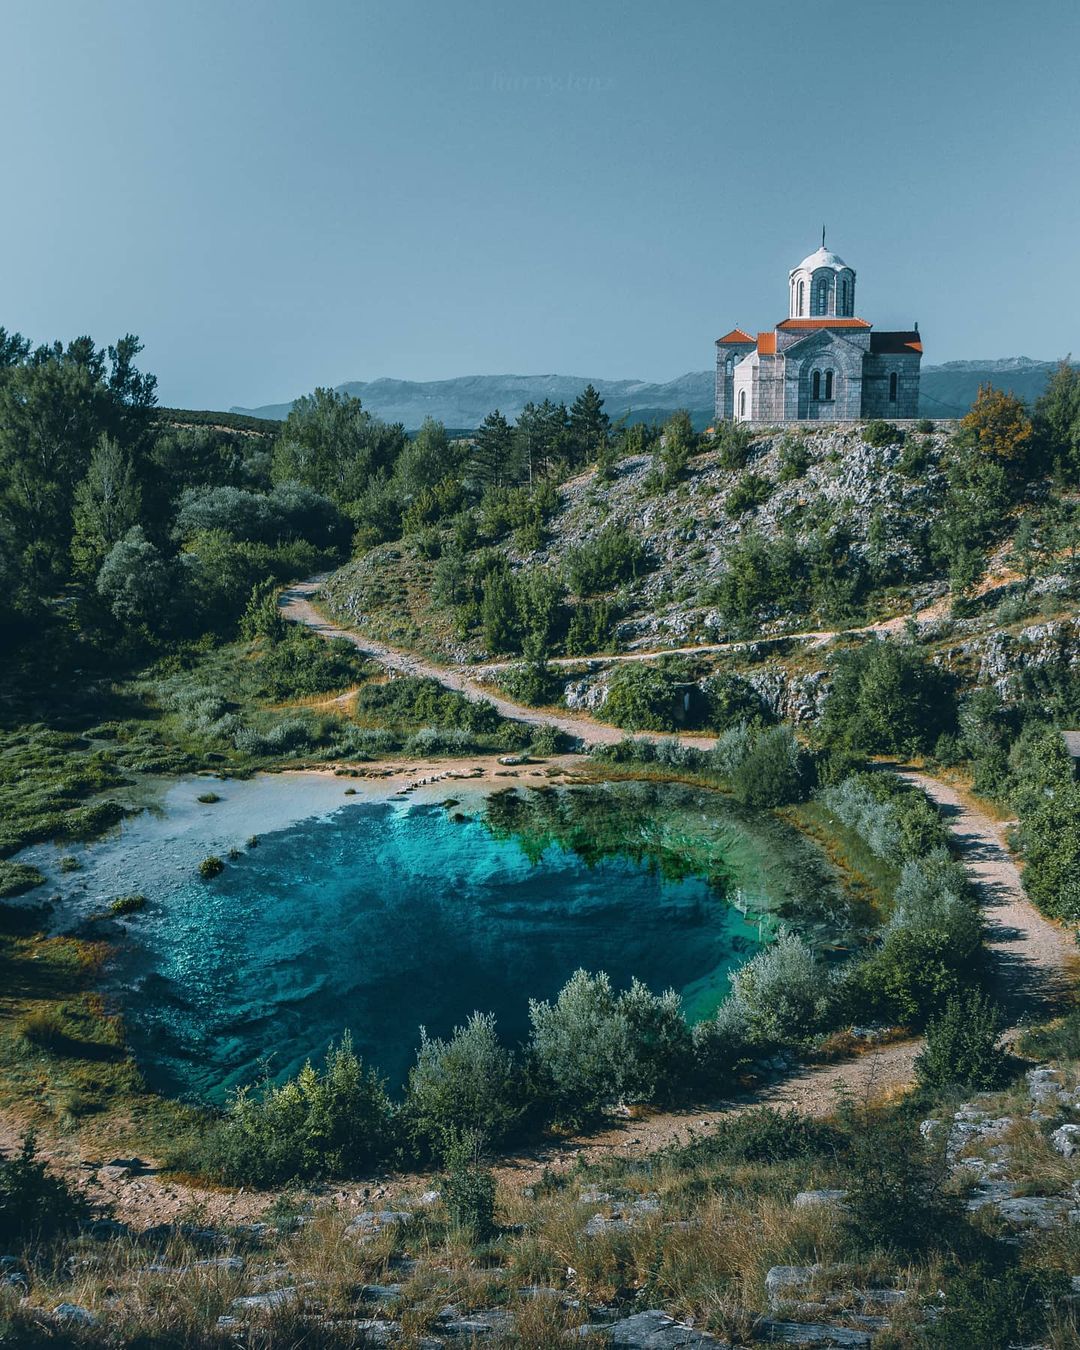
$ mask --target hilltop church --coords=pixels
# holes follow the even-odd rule
[[[873,331],[871,324],[855,316],[855,271],[826,247],[824,228],[821,247],[789,272],[789,316],[772,330],[752,336],[738,327],[716,341],[715,419],[775,423],[811,420],[845,421],[868,418],[907,419],[917,418],[922,347],[917,325],[912,331]]]

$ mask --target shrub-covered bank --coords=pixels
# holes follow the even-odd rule
[[[179,1161],[223,1181],[259,1185],[324,1174],[364,1175],[375,1165],[439,1158],[461,1138],[480,1138],[491,1148],[554,1130],[589,1128],[618,1104],[670,1105],[727,1094],[750,1065],[777,1052],[810,1054],[830,1033],[860,1021],[919,1028],[944,1011],[950,1001],[977,988],[982,977],[981,918],[963,867],[949,856],[946,831],[926,798],[887,773],[853,775],[821,793],[821,803],[900,870],[881,935],[864,953],[840,964],[827,964],[795,933],[781,928],[775,940],[731,976],[731,992],[714,1017],[690,1027],[674,992],[654,993],[638,983],[617,991],[604,973],[577,972],[553,1002],[531,1002],[529,1039],[517,1050],[502,1044],[494,1019],[479,1012],[446,1041],[424,1037],[403,1100],[395,1102],[344,1039],[321,1069],[309,1064],[295,1080],[243,1092]]]

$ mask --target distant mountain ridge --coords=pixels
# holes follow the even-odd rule
[[[475,375],[436,381],[414,381],[386,378],[369,381],[351,381],[337,386],[338,391],[359,397],[366,408],[382,419],[416,429],[428,415],[455,429],[474,428],[496,407],[509,419],[514,420],[527,402],[555,401],[568,404],[591,382],[605,400],[606,410],[613,419],[626,415],[631,422],[653,420],[681,408],[688,409],[699,427],[712,419],[714,374],[708,370],[688,373],[669,381],[617,380],[561,375]],[[980,384],[989,381],[1002,384],[1030,402],[1040,394],[1057,362],[1013,357],[998,359],[955,361],[922,368],[920,414],[938,418],[963,416],[974,401]],[[283,403],[251,408],[233,406],[229,412],[268,419],[284,420],[293,404]]]

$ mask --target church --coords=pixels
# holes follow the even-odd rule
[[[913,419],[917,417],[922,346],[917,324],[912,331],[874,331],[871,324],[855,315],[855,271],[836,254],[826,249],[823,229],[821,247],[789,272],[789,315],[771,331],[758,332],[756,337],[737,327],[716,341],[715,419],[775,424],[811,420],[844,421],[872,418]]]

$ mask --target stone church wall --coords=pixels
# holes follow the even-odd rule
[[[916,353],[867,356],[864,367],[862,413],[863,418],[910,419],[918,417],[920,370],[920,358]],[[898,375],[896,401],[889,399],[890,375],[895,371]]]

